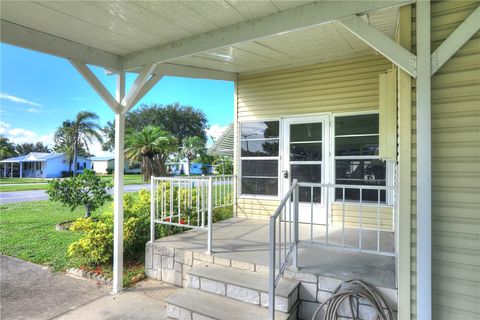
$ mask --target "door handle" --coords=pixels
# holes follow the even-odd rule
[[[289,170],[283,170],[283,177],[287,179],[288,179],[289,176],[288,171]]]

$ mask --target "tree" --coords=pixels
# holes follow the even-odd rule
[[[224,175],[233,174],[233,162],[231,157],[225,156],[220,156],[215,160],[214,160],[212,164],[213,166],[217,166],[217,172]]]
[[[15,150],[15,146],[11,141],[10,143],[9,139],[1,135],[0,136],[0,160],[16,156]]]
[[[35,143],[27,143],[17,144],[15,147],[15,152],[19,155],[23,155],[28,154],[32,152],[45,152],[47,153],[51,151],[47,145],[45,145],[41,142],[37,142]]]
[[[62,123],[62,126],[58,127],[54,135],[54,145],[53,152],[64,153],[69,164],[69,171],[72,172],[72,165],[74,158],[74,138],[72,129],[73,121],[67,120]],[[81,156],[89,157],[90,155],[83,144],[84,143],[80,143],[78,147],[78,154]]]
[[[185,174],[190,175],[190,162],[195,159],[203,157],[206,153],[205,141],[199,137],[195,136],[191,137],[186,137],[183,141],[180,151],[180,158],[185,158],[187,161],[187,168]]]
[[[74,157],[73,162],[75,166],[73,173],[75,177],[77,172],[76,167],[79,150],[80,145],[83,144],[88,149],[88,143],[92,143],[94,138],[95,139],[102,143],[103,141],[101,134],[98,132],[102,129],[97,122],[99,118],[97,114],[89,111],[82,111],[77,114],[75,121],[73,121],[71,129],[74,140]]]
[[[62,152],[66,154],[69,164],[70,172],[72,161],[74,165],[73,175],[76,176],[76,168],[77,160],[79,155],[89,155],[88,148],[89,143],[93,143],[93,139],[97,139],[98,141],[103,142],[100,132],[101,128],[97,122],[99,118],[97,114],[89,111],[81,111],[76,116],[74,121],[67,120],[63,122],[62,126],[58,128],[54,136],[55,144],[54,150],[57,152]]]
[[[126,133],[136,132],[140,131],[147,126],[154,126],[158,127],[162,130],[167,131],[177,139],[179,145],[181,145],[185,137],[194,136],[200,137],[204,141],[206,141],[206,131],[207,119],[204,113],[190,106],[183,106],[178,103],[170,104],[166,106],[154,103],[150,105],[142,105],[134,111],[127,114],[125,122]],[[108,122],[105,126],[102,131],[107,138],[102,146],[105,151],[112,151],[114,147],[114,137],[115,131],[113,122]]]
[[[126,143],[125,155],[127,159],[141,162],[144,181],[149,181],[152,175],[166,175],[166,168],[165,164],[170,154],[176,150],[177,146],[177,142],[175,138],[167,132],[158,127],[148,126],[139,131],[140,132],[131,133],[127,136]]]
[[[96,176],[94,171],[86,169],[83,173],[75,177],[63,180],[57,179],[50,181],[48,190],[47,190],[50,200],[54,201],[58,201],[69,207],[72,212],[78,206],[83,205],[85,209],[85,217],[87,218],[91,216],[91,212],[97,209],[107,201],[111,201],[112,197],[108,194],[107,189],[111,187],[111,182],[107,180],[102,179],[98,176]]]

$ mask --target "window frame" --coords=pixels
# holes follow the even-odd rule
[[[380,116],[379,110],[371,110],[369,111],[345,112],[332,114],[331,119],[331,124],[330,128],[331,132],[330,145],[331,155],[330,159],[331,163],[330,170],[331,170],[332,184],[336,185],[336,160],[381,160],[380,155],[369,155],[347,156],[336,156],[336,140],[335,119],[338,117],[355,116],[359,116],[373,114],[377,114]],[[384,160],[386,164],[385,181],[385,186],[389,187],[394,185],[395,169],[395,161]],[[380,202],[379,207],[390,207],[393,202],[393,196],[391,191],[386,190],[386,195],[385,202]],[[335,188],[330,193],[334,200],[331,203],[338,204],[343,202],[335,199]],[[351,136],[351,137],[358,136],[372,136],[377,134],[360,134],[356,135],[341,135],[346,137]],[[354,204],[360,203],[358,201],[345,199],[345,203]],[[363,202],[363,205],[377,205],[379,202]],[[379,128],[378,137],[380,142],[380,126]]]
[[[238,172],[239,182],[238,187],[237,196],[242,199],[255,199],[276,200],[280,199],[281,195],[281,184],[280,180],[281,164],[280,162],[281,158],[281,152],[283,145],[282,132],[283,134],[282,126],[282,122],[280,118],[259,118],[259,119],[243,121],[238,121],[238,126],[237,141],[239,141],[238,146]],[[277,195],[266,195],[258,194],[242,193],[243,176],[242,175],[242,160],[277,160],[277,177],[267,177],[270,178],[277,178]],[[269,138],[261,139],[255,138],[250,140],[278,140],[278,144],[279,148],[277,156],[242,156],[242,141],[248,140],[250,139],[242,139],[241,135],[242,125],[250,123],[257,123],[259,122],[278,122],[279,128],[279,133],[278,138]],[[256,178],[247,176],[251,178]]]

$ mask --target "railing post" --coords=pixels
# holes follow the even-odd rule
[[[150,207],[151,212],[150,219],[150,224],[151,222],[150,229],[151,235],[150,240],[152,244],[152,246],[155,239],[155,191],[155,183],[154,176],[151,176],[151,191],[150,198],[151,196],[150,202],[151,200]]]
[[[276,256],[275,247],[276,233],[275,222],[275,218],[273,215],[270,219],[269,245],[269,319],[274,320],[275,316],[275,277],[276,279],[275,270],[275,260]]]
[[[208,204],[208,235],[207,254],[212,254],[212,232],[213,226],[212,228],[213,222],[213,202],[212,204],[213,198],[213,178],[210,176],[208,179],[208,188],[207,193],[208,200],[207,206]]]
[[[298,254],[299,232],[298,225],[299,203],[299,187],[296,179],[292,182],[294,183],[293,198],[294,205],[293,206],[293,222],[294,226],[293,230],[294,236],[293,235],[295,245],[294,248],[292,263],[292,267],[296,270],[298,271]]]
[[[237,177],[238,176],[234,175],[232,177],[232,193],[233,211],[233,217],[237,217],[237,181]]]

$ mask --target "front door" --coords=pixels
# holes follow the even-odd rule
[[[299,187],[299,218],[300,222],[312,222],[316,224],[327,224],[325,201],[325,191],[317,185],[328,181],[328,169],[327,171],[329,148],[328,150],[329,134],[329,116],[315,116],[311,117],[290,118],[284,120],[283,132],[284,136],[283,173],[283,188],[284,192],[288,191],[293,180],[297,179],[299,183],[310,184],[306,186]]]

